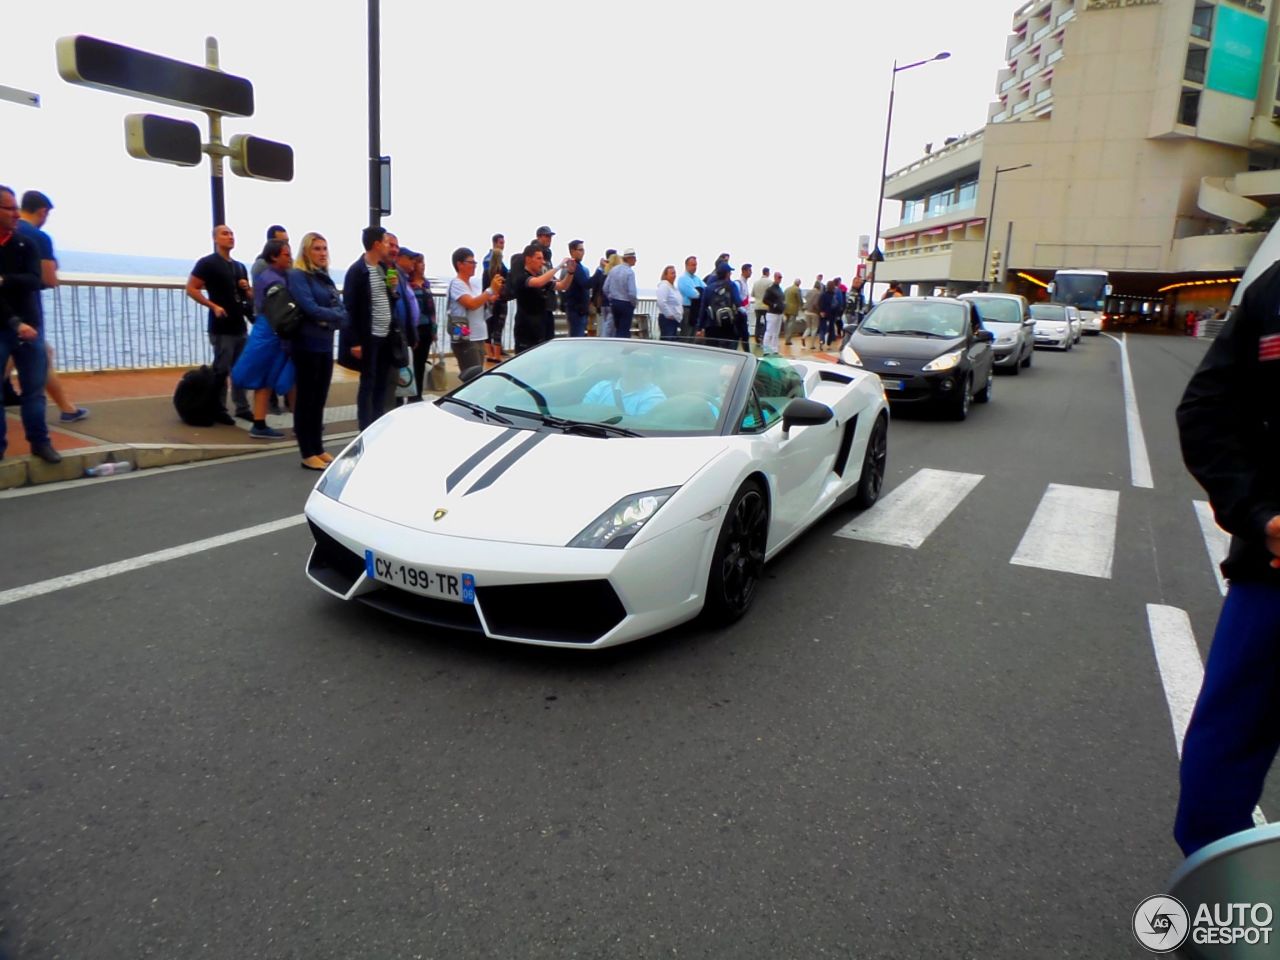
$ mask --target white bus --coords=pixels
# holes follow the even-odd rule
[[[1084,331],[1096,334],[1102,330],[1106,299],[1112,291],[1107,271],[1099,269],[1064,269],[1056,271],[1048,289],[1051,302],[1076,306],[1080,312]]]

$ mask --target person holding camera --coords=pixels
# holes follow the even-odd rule
[[[217,395],[223,410],[215,421],[232,426],[235,420],[225,411],[225,395],[230,372],[244,349],[247,336],[247,319],[253,316],[252,293],[245,265],[231,258],[235,243],[234,232],[224,224],[213,229],[214,252],[198,260],[193,267],[185,288],[187,296],[209,310],[207,330],[213,353],[212,367],[217,379]],[[253,417],[245,389],[232,387],[232,397],[237,417],[251,422]]]

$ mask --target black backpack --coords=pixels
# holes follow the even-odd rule
[[[269,324],[278,337],[285,339],[292,338],[299,330],[304,318],[301,310],[284,284],[275,283],[266,291],[263,310]]]
[[[725,282],[716,288],[711,295],[707,305],[708,312],[714,324],[721,327],[732,326],[736,323],[738,315],[738,306],[736,292],[731,282]]]
[[[218,395],[218,380],[212,367],[204,365],[197,369],[187,371],[180,380],[175,391],[173,400],[176,411],[183,422],[192,426],[207,427],[213,425],[218,414],[224,411],[222,400]]]

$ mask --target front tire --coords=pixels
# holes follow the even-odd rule
[[[722,626],[735,622],[745,614],[753,602],[763,570],[767,538],[768,508],[763,489],[757,480],[748,480],[738,491],[731,502],[718,537],[710,568],[703,614],[710,623]]]
[[[876,503],[882,490],[887,463],[887,441],[888,419],[882,414],[878,419],[868,439],[862,470],[853,500],[854,506],[860,509],[867,509]]]
[[[961,385],[961,391],[956,400],[952,402],[951,415],[954,420],[963,421],[967,418],[970,410],[972,397],[971,392],[972,384],[971,377],[967,377]]]
[[[977,403],[989,403],[992,397],[994,382],[994,369],[989,369],[988,375],[985,386],[974,398]]]

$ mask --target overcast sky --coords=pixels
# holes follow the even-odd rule
[[[873,230],[891,65],[950,50],[952,58],[899,74],[889,169],[916,160],[924,146],[983,126],[1017,0],[899,0],[890,4],[796,0],[785,3],[652,0],[643,4],[488,2],[453,4],[382,0],[382,152],[393,157],[393,214],[383,222],[407,245],[426,253],[431,275],[450,274],[449,253],[460,244],[486,250],[491,233],[504,232],[515,250],[545,221],[556,231],[555,252],[580,236],[593,262],[607,246],[637,248],[640,286],[655,287],[662,266],[696,253],[707,270],[718,251],[810,281],[814,273],[853,275],[859,235]],[[48,228],[62,249],[196,258],[209,250],[209,167],[183,168],[131,159],[124,150],[123,116],[146,111],[206,123],[200,114],[68,84],[57,75],[53,45],[60,35],[85,34],[200,64],[206,35],[220,39],[222,68],[254,82],[256,115],[224,121],[224,138],[243,132],[289,143],[295,149],[296,179],[285,185],[227,176],[227,219],[237,234],[237,259],[253,260],[269,223],[283,222],[296,240],[308,229],[325,233],[341,268],[359,254],[359,229],[368,221],[366,3],[268,5],[240,0],[213,3],[61,0],[8,9],[0,83],[41,94],[40,110],[0,101],[5,133],[0,183],[48,192],[56,206]],[[897,204],[885,204],[884,226],[897,222]]]

